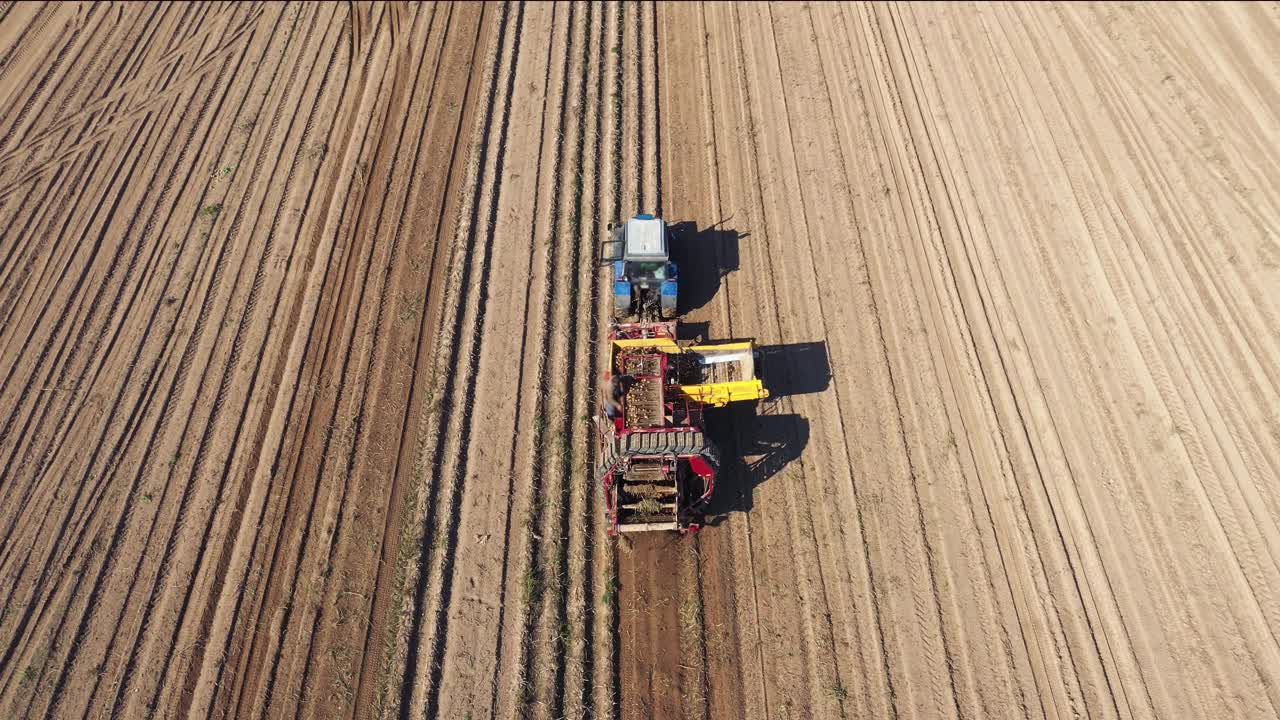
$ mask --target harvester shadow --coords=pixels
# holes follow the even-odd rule
[[[708,434],[721,450],[721,469],[716,490],[707,509],[708,525],[717,525],[733,512],[748,512],[752,509],[754,490],[800,457],[808,442],[810,430],[809,420],[798,414],[777,412],[780,400],[785,397],[824,392],[830,385],[831,373],[825,341],[758,346],[757,374],[771,395],[767,400],[748,403],[738,403],[708,411]]]
[[[756,412],[755,403],[741,403],[708,412],[709,434],[722,452],[720,471],[715,492],[707,509],[708,525],[717,525],[732,513],[752,510],[754,489],[777,474],[790,463],[799,458],[808,441],[809,421],[798,414],[763,415]],[[723,435],[717,438],[716,428],[722,428]]]
[[[825,341],[756,346],[758,373],[773,401],[784,397],[824,392],[830,384],[831,371]]]
[[[678,266],[680,275],[679,314],[683,315],[706,305],[720,288],[721,279],[729,273],[739,269],[739,242],[744,236],[736,230],[720,227],[725,221],[699,230],[695,222],[672,223],[669,227],[671,240],[670,257]]]

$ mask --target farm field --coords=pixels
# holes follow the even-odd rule
[[[1273,717],[1280,714],[1280,114],[1280,14],[1275,5],[1021,5],[621,3],[0,3],[0,717],[612,718]],[[726,460],[710,525],[691,537],[655,533],[611,541],[589,473],[609,303],[593,258],[605,224],[645,210],[673,222],[686,328],[711,339],[755,338],[772,399],[713,418]]]

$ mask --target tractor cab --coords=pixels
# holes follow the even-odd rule
[[[637,316],[640,320],[672,319],[676,315],[678,287],[677,267],[670,259],[667,228],[664,221],[649,214],[640,214],[622,224],[610,224],[608,237],[601,246],[601,262],[612,266],[614,287],[614,315],[618,318]]]

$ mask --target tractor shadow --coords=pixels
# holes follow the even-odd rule
[[[678,341],[691,341],[702,342],[708,339],[711,323],[708,321],[687,321],[681,320],[676,331]]]
[[[682,316],[709,303],[719,289],[723,277],[739,269],[739,241],[747,237],[736,230],[719,227],[723,222],[701,229],[693,222],[671,223],[669,230],[671,240],[669,252],[672,260],[677,264],[680,276],[680,289],[678,312]]]
[[[758,374],[771,395],[768,399],[707,410],[708,436],[721,449],[721,464],[716,490],[707,509],[707,526],[717,526],[733,513],[752,510],[755,489],[801,457],[810,437],[810,422],[800,414],[777,412],[781,398],[825,391],[830,386],[831,374],[825,341],[781,345],[761,346]]]

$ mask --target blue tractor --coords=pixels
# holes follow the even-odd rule
[[[616,320],[635,319],[640,322],[673,319],[677,313],[678,277],[676,264],[670,261],[668,230],[665,221],[650,214],[639,214],[621,224],[610,223],[607,238],[601,246],[601,263],[611,265],[613,277],[613,313]]]

